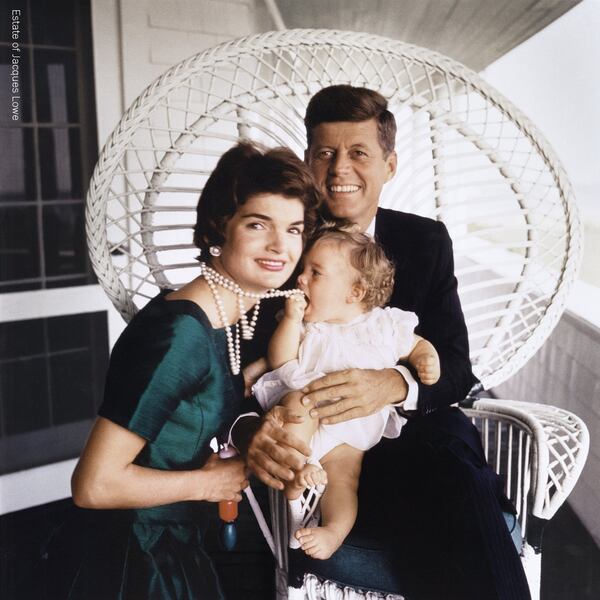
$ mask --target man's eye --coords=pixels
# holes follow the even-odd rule
[[[331,158],[333,156],[333,152],[330,150],[323,150],[319,152],[317,156],[320,158],[325,159]]]

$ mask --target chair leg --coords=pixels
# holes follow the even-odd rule
[[[531,596],[531,600],[540,600],[541,574],[541,552],[537,552],[529,543],[525,542],[522,553],[522,562],[529,587]]]
[[[522,557],[522,562],[530,590],[532,600],[540,600],[541,576],[542,544],[543,535],[545,527],[548,521],[544,519],[530,515],[528,519],[527,528],[527,539],[523,546]]]

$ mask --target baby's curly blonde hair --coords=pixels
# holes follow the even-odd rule
[[[331,223],[327,222],[318,227],[306,246],[306,253],[318,242],[327,241],[336,242],[340,245],[348,245],[350,249],[350,263],[359,275],[357,281],[365,291],[365,295],[361,301],[367,310],[384,306],[389,300],[393,290],[395,269],[393,264],[387,257],[381,246],[370,236],[359,231],[356,225],[349,223]]]

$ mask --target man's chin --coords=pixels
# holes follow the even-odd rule
[[[353,223],[359,223],[361,216],[359,212],[348,206],[343,203],[339,202],[331,201],[328,198],[327,203],[327,207],[329,215],[337,219],[343,219],[349,221]]]

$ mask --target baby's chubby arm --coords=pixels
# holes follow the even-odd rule
[[[301,336],[302,324],[305,309],[307,305],[305,298],[302,294],[298,294],[289,297],[286,301],[283,317],[274,332],[269,343],[268,352],[268,361],[271,369],[275,369],[292,360],[298,357]]]
[[[441,372],[439,356],[435,348],[430,342],[425,339],[415,335],[416,342],[407,358],[410,365],[414,367],[421,382],[426,385],[433,385],[439,380]]]

